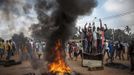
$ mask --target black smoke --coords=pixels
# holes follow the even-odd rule
[[[1,32],[11,31],[7,34],[9,35],[4,35],[2,34],[3,37],[11,38],[12,35],[10,35],[11,32],[11,34],[17,33],[17,34],[23,31],[25,34],[23,35],[27,35],[25,31],[26,31],[26,27],[30,26],[32,24],[37,22],[36,14],[34,10],[34,5],[36,1],[34,0],[0,0],[0,25],[5,26],[3,27],[7,27],[6,29]],[[23,20],[25,19],[26,21]],[[21,26],[21,30],[20,28]],[[23,25],[25,26],[22,26]]]
[[[21,32],[20,34],[15,34],[12,36],[12,40],[15,42],[17,49],[17,50],[22,49],[22,46],[26,44],[28,42],[28,38],[23,35],[25,34]]]
[[[25,14],[27,14],[29,11],[29,9],[32,9],[32,5],[34,5],[35,1],[36,0],[0,0],[0,10],[2,10],[5,14],[6,15],[8,16],[10,13],[20,16],[22,13]],[[32,3],[34,4],[29,4]],[[32,2],[31,3],[31,1],[32,1]]]
[[[38,0],[36,6],[35,5],[38,16],[38,21],[39,19],[40,23],[35,25],[32,25],[31,29],[33,30],[33,35],[37,37],[46,38],[47,40],[46,50],[45,50],[44,54],[48,57],[45,59],[49,62],[48,63],[52,62],[55,57],[55,55],[52,49],[52,47],[53,49],[57,40],[61,40],[63,48],[65,47],[65,44],[69,38],[73,35],[73,30],[75,27],[75,23],[78,16],[81,16],[87,14],[91,14],[93,9],[97,6],[97,1],[95,0]],[[64,55],[62,56],[65,57],[65,52],[63,51],[60,52]]]

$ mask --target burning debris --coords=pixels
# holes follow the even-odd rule
[[[56,43],[56,45],[54,49],[53,50],[53,54],[56,54],[53,56],[56,56],[52,63],[51,62],[48,66],[50,72],[56,74],[56,73],[60,73],[60,75],[64,75],[64,73],[70,73],[71,71],[70,67],[67,65],[61,55],[60,51],[64,50],[62,47],[62,45],[59,39]]]
[[[34,36],[38,36],[42,38],[46,38],[47,40],[46,50],[44,52],[45,57],[46,55],[46,59],[44,60],[48,61],[48,66],[49,72],[56,73],[58,72],[62,74],[60,75],[64,75],[64,73],[71,73],[71,70],[67,64],[66,65],[65,58],[65,52],[64,47],[65,49],[65,44],[72,34],[73,30],[75,26],[75,22],[78,16],[81,16],[87,14],[91,14],[92,11],[95,6],[96,8],[97,3],[96,0],[38,0],[36,6],[36,10],[38,15],[38,19],[40,22],[39,24],[33,25],[32,25],[31,29],[33,30],[33,34]],[[47,38],[46,36],[47,34]]]
[[[44,73],[41,75],[79,75],[81,74],[74,72],[70,72],[72,73],[63,73],[65,74],[58,73],[54,74],[50,73]]]

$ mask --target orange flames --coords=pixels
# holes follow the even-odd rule
[[[61,52],[60,52],[62,48],[61,42],[58,40],[58,43],[57,41],[56,45],[54,49],[55,50],[54,53],[55,51],[55,56],[56,56],[53,62],[48,65],[49,71],[50,72],[55,74],[58,73],[61,75],[64,75],[64,73],[70,73],[71,71],[70,67],[66,64],[62,56],[61,57]]]

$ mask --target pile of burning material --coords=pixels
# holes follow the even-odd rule
[[[56,74],[50,73],[44,73],[41,75],[81,75],[79,73],[75,72],[72,72],[68,73],[63,73],[65,74],[61,73],[54,73]]]
[[[76,72],[72,71],[70,67],[68,67],[70,66],[66,64],[68,63],[66,63],[64,58],[62,57],[62,53],[59,51],[63,51],[64,48],[63,47],[60,40],[59,40],[57,41],[56,42],[54,48],[51,49],[53,50],[52,53],[55,57],[54,56],[54,60],[52,60],[52,62],[47,65],[48,66],[46,71],[45,69],[45,72],[40,75],[81,75]],[[37,75],[33,73],[27,73],[29,74],[24,74],[27,75]]]
[[[58,73],[61,75],[64,75],[65,72],[67,74],[71,72],[71,68],[66,64],[62,56],[61,55],[60,51],[64,50],[63,49],[60,41],[59,39],[58,42],[56,44],[55,49],[54,47],[53,51],[56,57],[54,59],[52,63],[48,64],[48,66],[49,72],[53,74]]]
[[[53,74],[55,73],[46,72],[41,74],[42,75],[82,75],[76,72],[64,73],[65,74],[59,73],[57,73]],[[28,74],[23,74],[26,75],[37,75],[34,73],[26,73]]]

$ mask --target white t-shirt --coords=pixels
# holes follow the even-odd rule
[[[105,49],[109,50],[108,43],[107,41],[105,44]]]
[[[97,36],[96,31],[93,31],[93,39],[96,40],[97,40]]]

